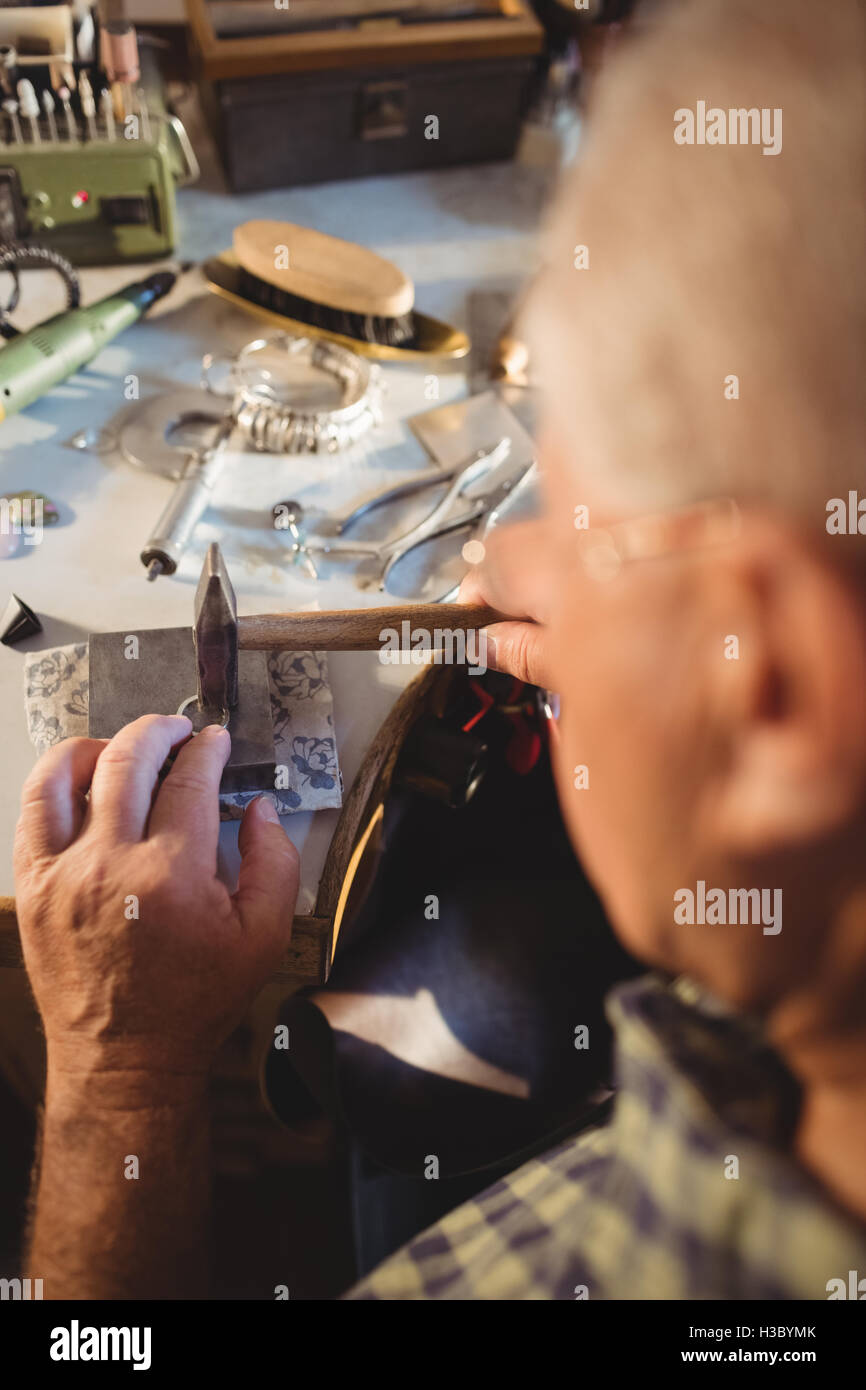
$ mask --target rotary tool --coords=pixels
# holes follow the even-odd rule
[[[0,420],[25,408],[86,365],[123,330],[138,321],[154,303],[165,296],[175,284],[178,275],[173,271],[162,270],[109,295],[87,307],[69,309],[15,337],[0,352]]]

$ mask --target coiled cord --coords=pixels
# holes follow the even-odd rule
[[[35,243],[5,243],[0,246],[0,271],[9,271],[13,280],[12,292],[6,305],[0,304],[0,335],[9,340],[18,335],[18,331],[10,321],[9,316],[17,308],[20,298],[20,271],[27,269],[53,269],[61,276],[67,292],[67,310],[79,307],[81,295],[80,284],[77,272],[74,267],[67,259],[51,248]]]

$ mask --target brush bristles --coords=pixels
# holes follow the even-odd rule
[[[323,330],[366,342],[395,347],[412,347],[415,338],[414,317],[413,312],[395,317],[354,313],[327,306],[278,288],[241,267],[239,271],[240,292],[248,299],[273,312]]]

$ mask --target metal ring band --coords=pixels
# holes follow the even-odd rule
[[[197,695],[189,697],[183,701],[177,711],[177,715],[181,716],[185,714],[187,709],[191,704],[201,709]],[[220,720],[211,720],[207,722],[211,724],[217,724],[223,728],[227,728],[230,718],[230,713],[228,709],[224,707],[220,707]],[[193,737],[200,731],[193,729]]]

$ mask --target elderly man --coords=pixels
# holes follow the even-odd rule
[[[818,1298],[845,1296],[850,1269],[866,1273],[866,543],[858,496],[864,426],[863,34],[855,0],[818,9],[806,0],[699,0],[653,10],[653,26],[628,42],[601,86],[585,153],[552,218],[547,266],[530,311],[535,351],[546,395],[543,521],[501,536],[463,591],[516,617],[491,629],[497,666],[562,694],[556,766],[564,819],[623,942],[658,973],[620,988],[609,1004],[617,1045],[617,1095],[611,1121],[535,1160],[449,1216],[371,1274],[355,1296],[391,1298]],[[229,737],[214,729],[185,744],[154,801],[158,769],[189,731],[185,720],[152,717],[129,727],[107,745],[78,739],[49,752],[26,785],[17,849],[21,931],[48,1044],[48,1076],[30,1264],[51,1296],[106,1297],[184,1294],[196,1288],[206,1214],[205,1079],[213,1053],[285,948],[297,884],[297,855],[263,800],[248,809],[241,832],[243,867],[234,899],[216,880],[217,788]],[[126,895],[140,898],[140,922],[124,920]],[[138,1157],[138,1181],[124,1179],[129,1154]]]

